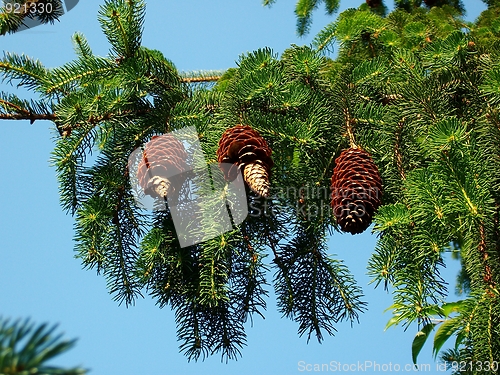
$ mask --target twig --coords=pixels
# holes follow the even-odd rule
[[[491,291],[494,291],[496,287],[495,280],[494,282],[491,268],[488,263],[489,255],[487,251],[486,236],[484,225],[483,223],[480,223],[479,230],[480,237],[480,241],[478,247],[479,252],[482,258],[484,266],[484,274],[483,279],[489,288],[487,291],[490,296],[494,298],[494,293]]]
[[[222,77],[220,76],[209,76],[205,77],[183,77],[181,78],[181,82],[186,83],[193,83],[210,82],[217,81]]]
[[[57,117],[54,113],[50,114],[51,113],[43,114],[36,114],[28,112],[29,113],[7,114],[0,114],[0,120],[30,120],[31,123],[33,123],[37,120],[47,120],[54,121],[58,118]]]
[[[396,158],[396,165],[399,173],[402,180],[406,180],[406,175],[403,166],[403,162],[401,153],[400,149],[400,145],[402,138],[402,133],[404,125],[404,119],[403,119],[398,123],[398,127],[396,135],[396,141],[394,146],[394,150]]]
[[[351,116],[348,108],[347,107],[344,109],[344,113],[346,120],[346,128],[349,139],[350,147],[356,149],[359,147],[356,145],[353,130],[353,125],[355,124],[356,120],[353,118]]]

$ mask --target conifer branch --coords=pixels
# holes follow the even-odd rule
[[[403,161],[401,151],[400,149],[402,141],[402,133],[404,126],[404,119],[402,119],[402,120],[398,122],[398,127],[396,133],[396,138],[394,146],[394,151],[396,158],[396,166],[402,180],[406,180],[406,174],[404,170]]]
[[[16,112],[21,113],[28,113],[30,112],[26,110],[15,104],[5,100],[1,99],[0,98],[0,103],[4,108],[8,107],[13,108]]]
[[[11,113],[13,114],[0,114],[0,119],[5,120],[29,120],[32,124],[37,120],[44,120],[55,121],[58,117],[54,114],[41,114],[27,113],[17,114]]]
[[[478,246],[479,253],[482,259],[484,270],[483,280],[484,280],[488,287],[487,291],[493,299],[495,296],[494,292],[496,289],[496,284],[493,278],[492,270],[489,264],[489,255],[487,251],[486,235],[484,225],[484,223],[479,223],[479,230],[480,240]]]
[[[305,145],[311,142],[310,141],[310,140],[304,138],[300,138],[293,135],[285,134],[286,133],[276,131],[272,129],[266,129],[266,132],[277,138],[290,140],[297,144],[301,145]],[[241,124],[245,121],[240,121]]]
[[[29,120],[32,125],[36,120],[44,120],[55,121],[58,117],[53,113],[34,113],[13,103],[6,100],[0,99],[0,106],[4,107],[5,109],[9,108],[13,110],[12,113],[6,112],[8,113],[0,113],[0,119],[7,120]]]
[[[13,56],[13,58],[19,58],[21,63],[16,65],[9,61],[11,56],[8,55],[6,60],[0,60],[0,71],[4,71],[6,73],[14,75],[14,78],[21,78],[22,82],[29,82],[29,85],[34,85],[42,82],[45,76],[38,73],[34,72],[34,70],[28,68],[33,68],[33,63],[23,56]]]
[[[216,70],[209,70],[205,71],[201,70],[202,71],[191,71],[179,72],[179,76],[182,83],[190,84],[211,82],[215,82],[222,78],[226,71]]]
[[[214,82],[219,80],[222,76],[206,76],[204,77],[181,77],[181,82],[186,83],[195,83],[210,82]]]
[[[488,334],[488,343],[489,359],[490,363],[494,363],[496,354],[495,355],[494,351],[495,346],[493,342],[493,337],[496,336],[493,329],[494,319],[495,313],[493,310],[493,305],[491,302],[489,306],[488,317],[488,326],[487,330]],[[490,296],[493,298],[496,296],[492,295]]]
[[[344,113],[345,119],[346,131],[348,136],[349,142],[351,148],[359,148],[356,144],[353,129],[353,127],[356,122],[356,121],[351,115],[349,110],[346,106],[343,111]]]
[[[79,81],[85,78],[98,75],[99,74],[110,72],[114,70],[114,67],[105,67],[107,68],[102,68],[95,70],[89,70],[84,72],[80,72],[72,76],[70,76],[46,88],[46,94],[50,94],[61,89],[63,86],[67,85],[72,82]]]
[[[125,41],[127,41],[127,33],[123,24],[119,10],[113,8],[110,18],[114,23],[118,31],[121,35],[121,36],[125,50],[125,56],[127,57],[131,57],[132,55],[129,44]]]
[[[349,9],[315,39],[317,49],[292,46],[279,57],[267,48],[242,56],[236,67],[224,72],[214,71],[179,73],[161,52],[140,46],[146,5],[140,0],[106,0],[98,19],[112,47],[112,57],[96,58],[82,35],[74,36],[77,59],[58,68],[47,70],[37,61],[10,54],[0,61],[3,79],[42,94],[39,102],[30,102],[1,93],[0,119],[54,120],[61,135],[53,154],[59,180],[62,207],[76,214],[76,246],[84,265],[103,272],[116,299],[130,303],[144,287],[161,305],[175,308],[181,349],[192,360],[222,351],[223,358],[234,358],[245,341],[244,319],[264,309],[266,265],[261,262],[265,249],[273,254],[276,274],[274,280],[280,311],[298,323],[299,333],[323,339],[324,332],[334,335],[337,322],[346,319],[354,322],[364,308],[361,290],[343,264],[327,255],[326,236],[337,228],[332,212],[312,217],[303,209],[329,202],[329,197],[312,197],[302,189],[313,186],[329,192],[330,173],[338,150],[359,145],[376,151],[383,179],[384,202],[375,215],[376,229],[382,231],[368,269],[376,282],[393,286],[395,321],[407,323],[431,321],[447,291],[439,272],[444,263],[442,254],[454,240],[460,245],[464,277],[471,281],[466,307],[458,312],[456,333],[461,330],[472,338],[466,344],[478,360],[496,359],[499,345],[495,330],[500,314],[497,304],[500,248],[498,219],[499,141],[500,118],[498,113],[500,73],[499,52],[478,58],[474,51],[487,50],[493,43],[491,27],[483,24],[481,33],[470,27],[467,36],[461,29],[462,23],[445,8],[399,10],[385,19],[367,9]],[[295,189],[291,196],[279,196],[280,213],[267,218],[268,208],[242,222],[238,229],[181,250],[170,211],[156,212],[151,222],[144,220],[123,169],[130,154],[151,136],[194,125],[204,152],[212,160],[225,130],[239,123],[253,125],[273,150],[272,189]],[[314,8],[323,1],[302,0],[298,4],[299,27],[306,32]],[[318,53],[337,40],[342,43],[335,62]],[[335,11],[337,0],[324,1],[329,11]],[[359,160],[346,167],[346,171],[357,171]],[[93,151],[96,158],[86,158]]]
[[[73,375],[85,375],[88,371],[80,367],[66,368],[62,368],[54,365],[54,357],[64,353],[75,346],[76,340],[63,340],[60,333],[55,333],[57,326],[49,326],[47,323],[35,325],[28,320],[17,320],[13,322],[0,316],[0,346],[2,349],[0,352],[0,374],[18,374]]]

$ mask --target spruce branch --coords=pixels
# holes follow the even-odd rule
[[[319,5],[322,0],[300,0],[296,3],[295,12],[297,20],[297,24],[296,31],[299,36],[303,36],[307,34],[309,30],[310,26],[312,22],[312,13]],[[325,8],[326,12],[330,15],[336,12],[339,6],[339,0],[323,0],[325,4]],[[270,6],[277,0],[263,0],[263,6]]]
[[[317,34],[312,43],[318,52],[322,52],[324,51],[332,53],[334,44],[337,41],[336,36],[336,23],[331,23],[328,25]]]
[[[44,120],[55,121],[58,117],[54,114],[43,114],[23,113],[20,113],[16,114],[0,114],[0,119],[9,120],[29,120],[32,125],[36,120]],[[0,103],[3,104],[5,103]]]
[[[353,117],[352,118],[349,110],[346,106],[346,108],[344,108],[344,113],[346,124],[345,124],[350,146],[350,147],[355,149],[359,147],[356,144],[354,135],[353,128],[356,122],[356,121]]]
[[[36,120],[44,120],[55,121],[58,117],[53,113],[34,113],[31,111],[16,104],[0,98],[0,105],[3,110],[0,110],[0,119],[9,120],[29,120],[32,125]]]
[[[116,70],[116,66],[111,59],[95,57],[88,57],[72,62],[68,63],[58,68],[52,69],[44,81],[43,89],[45,94],[49,95],[60,92],[61,93],[69,94],[71,85],[80,84],[84,84],[87,82],[93,82],[96,80],[112,76]]]
[[[72,39],[74,47],[76,53],[79,58],[91,58],[94,56],[91,48],[86,38],[82,33],[76,32],[72,37]]]
[[[279,267],[275,277],[275,286],[278,297],[280,310],[285,314],[299,323],[299,335],[306,333],[309,341],[311,334],[315,334],[320,343],[323,339],[323,330],[332,336],[335,331],[334,323],[342,320],[357,321],[359,312],[364,310],[365,303],[361,301],[362,295],[361,291],[343,265],[324,254],[324,242],[318,234],[308,233],[303,232],[282,249],[282,255],[277,263]]]
[[[38,90],[43,85],[45,78],[48,74],[48,70],[37,60],[32,59],[23,55],[19,55],[10,53],[6,53],[3,59],[0,60],[0,73],[2,73],[2,81],[6,81],[11,84],[15,80],[19,80],[18,86],[24,86],[30,90]]]
[[[106,0],[99,12],[98,17],[101,27],[113,49],[118,59],[125,59],[132,58],[140,48],[142,37],[142,32],[146,9],[144,1],[140,0]]]
[[[0,373],[5,374],[40,374],[55,375],[59,374],[76,375],[83,375],[87,371],[79,367],[67,368],[63,368],[48,364],[48,362],[52,362],[55,357],[74,347],[76,340],[62,340],[62,334],[53,334],[57,327],[46,324],[35,325],[27,320],[23,321],[19,320],[12,322],[8,319],[0,318],[0,346],[2,350],[0,353]]]
[[[223,71],[202,71],[198,72],[179,72],[181,82],[189,84],[194,83],[199,83],[216,82],[226,73]]]
[[[60,185],[61,205],[75,215],[75,248],[84,266],[104,274],[114,298],[129,305],[145,290],[161,305],[174,308],[181,351],[194,360],[221,352],[223,359],[237,358],[246,342],[244,322],[254,314],[263,315],[266,307],[266,253],[271,253],[280,312],[298,323],[299,334],[323,340],[325,333],[334,334],[338,320],[356,321],[363,310],[362,292],[345,266],[327,253],[326,236],[337,228],[330,207],[329,183],[335,157],[342,148],[362,146],[370,151],[381,172],[384,189],[384,203],[375,216],[375,229],[381,233],[368,267],[374,283],[393,291],[393,323],[440,324],[460,335],[457,346],[465,357],[488,361],[499,353],[498,264],[500,155],[499,75],[499,53],[494,46],[497,38],[491,14],[463,32],[459,13],[447,6],[425,9],[405,1],[385,19],[366,7],[345,11],[315,39],[315,48],[291,46],[280,57],[267,47],[241,56],[235,69],[181,73],[161,52],[141,46],[145,4],[136,0],[106,0],[98,17],[111,45],[111,57],[96,57],[82,34],[73,35],[77,58],[59,68],[47,69],[36,60],[8,53],[0,62],[1,78],[42,94],[39,101],[29,102],[10,95],[0,95],[0,118],[54,120],[61,135],[52,154]],[[207,160],[214,161],[221,134],[237,124],[248,124],[260,133],[272,150],[271,199],[265,200],[248,194],[249,216],[229,232],[181,249],[169,207],[162,212],[146,213],[135,200],[127,173],[128,155],[156,135],[194,125]],[[462,279],[469,282],[466,300],[451,323],[435,319],[443,309],[448,284],[439,273],[452,243],[462,263]],[[307,30],[312,12],[322,1],[299,1],[301,27]],[[334,61],[320,53],[339,41],[339,57]],[[195,233],[213,233],[219,223],[194,227]],[[324,1],[328,11],[335,11],[338,1]],[[190,195],[190,183],[183,185],[181,194]],[[327,211],[313,213],[311,209],[326,207]],[[192,216],[193,228],[199,218],[196,213]]]
[[[394,149],[396,164],[397,169],[402,180],[406,180],[406,174],[404,170],[402,154],[401,155],[402,137],[402,133],[404,125],[404,119],[402,119],[398,124],[398,129],[396,133],[396,137],[394,145]]]
[[[489,255],[487,251],[486,237],[484,225],[483,223],[479,223],[479,230],[480,240],[478,245],[478,249],[484,265],[484,273],[483,278],[488,287],[487,292],[493,297],[495,296],[494,292],[496,289],[496,284],[493,278],[492,274],[492,270],[489,264]]]

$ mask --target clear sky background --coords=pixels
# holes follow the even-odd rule
[[[54,360],[54,364],[68,366],[82,365],[93,375],[245,374],[301,374],[299,360],[312,365],[334,362],[345,364],[369,363],[390,366],[400,365],[403,373],[406,364],[411,364],[411,343],[418,327],[412,326],[405,333],[401,327],[383,330],[391,315],[383,311],[391,305],[391,297],[380,288],[374,290],[366,274],[367,261],[376,244],[376,237],[367,232],[356,236],[336,234],[329,240],[330,252],[346,262],[365,292],[369,311],[360,317],[360,324],[339,323],[336,337],[327,337],[321,346],[313,337],[308,345],[305,337],[297,337],[297,324],[282,317],[276,310],[276,302],[271,292],[265,321],[255,316],[253,328],[248,324],[248,345],[242,350],[243,358],[222,364],[218,355],[198,363],[188,363],[185,356],[179,353],[173,312],[169,308],[159,309],[151,298],[139,299],[133,307],[118,306],[106,289],[105,279],[92,271],[83,270],[73,251],[73,218],[60,209],[55,171],[48,163],[55,135],[49,122],[0,121],[0,282],[1,289],[0,316],[18,318],[30,317],[32,321],[57,323],[65,338],[79,338],[76,347]],[[147,13],[143,41],[144,46],[162,51],[182,71],[225,69],[234,66],[239,55],[267,46],[280,54],[292,44],[309,44],[317,32],[334,18],[325,15],[322,7],[315,12],[311,32],[306,38],[298,38],[295,33],[294,0],[280,0],[270,9],[262,7],[261,0],[147,0]],[[55,25],[46,25],[0,38],[1,49],[38,58],[48,67],[57,67],[75,58],[70,38],[75,31],[84,32],[96,54],[106,56],[110,47],[97,22],[97,12],[102,1],[82,0],[73,10],[65,15]],[[468,20],[474,20],[485,7],[481,0],[465,0]],[[449,281],[452,300],[458,262],[447,259],[448,267],[442,275]],[[428,341],[419,358],[422,364],[431,364],[432,373],[438,373],[432,355],[432,344]],[[361,1],[341,0],[341,10],[359,6]],[[30,94],[15,91],[27,99]]]

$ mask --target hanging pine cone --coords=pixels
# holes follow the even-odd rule
[[[432,7],[438,5],[438,1],[436,0],[424,0],[424,2],[428,7]]]
[[[188,171],[188,167],[186,162],[187,154],[182,144],[171,133],[160,136],[153,136],[151,140],[147,143],[138,166],[137,173],[138,182],[143,189],[145,193],[153,197],[157,197],[166,198],[168,194],[178,192],[186,177],[182,172]]]
[[[238,169],[242,169],[244,179],[248,186],[256,193],[265,197],[269,196],[270,181],[269,183],[270,171],[273,165],[273,161],[271,157],[272,151],[265,140],[260,134],[249,126],[245,125],[238,125],[225,131],[220,140],[217,152],[217,158],[219,163],[223,163],[232,164],[232,167],[222,166],[223,171],[226,179],[230,181],[234,180],[237,175]]]
[[[339,157],[335,160],[336,165],[334,169],[331,181],[332,198],[331,204],[338,223],[343,231],[353,234],[362,233],[371,224],[373,215],[381,204],[380,197],[382,193],[382,189],[381,178],[377,167],[372,160],[370,154],[358,148],[351,148],[343,151]]]
[[[380,6],[382,0],[366,0],[366,4],[371,8],[376,8]]]

